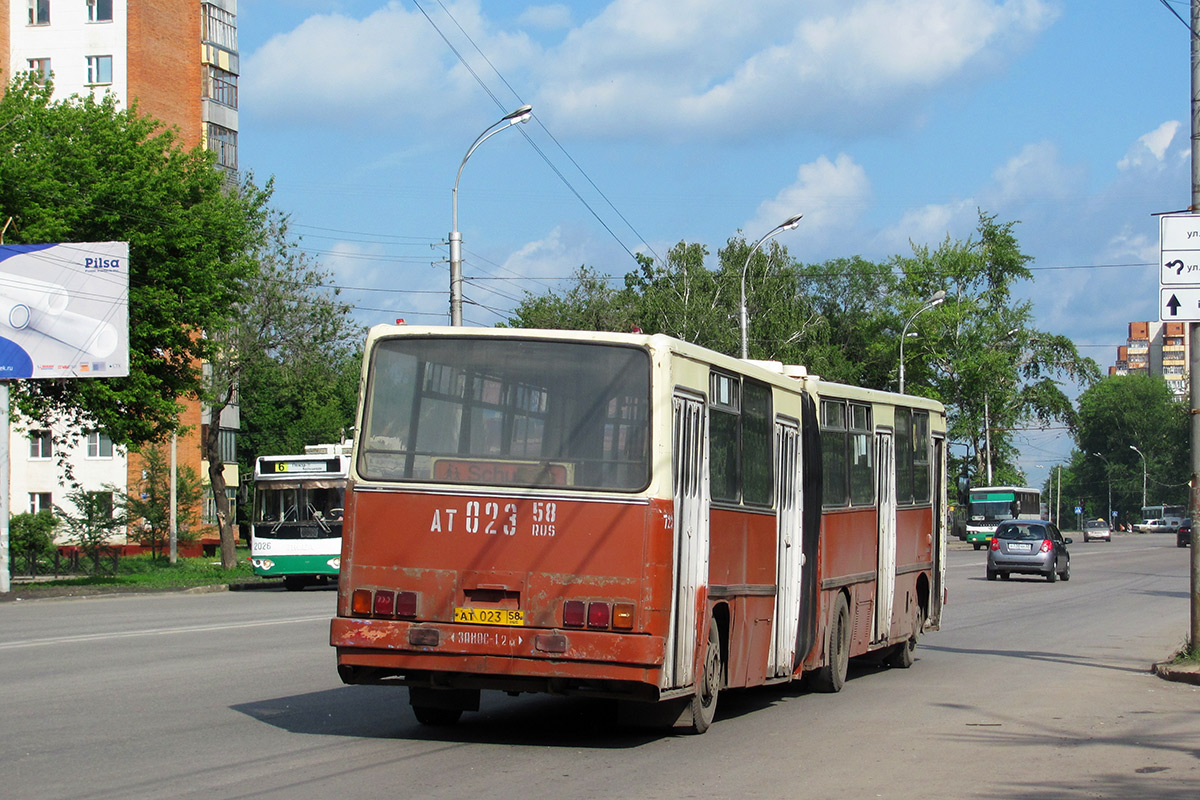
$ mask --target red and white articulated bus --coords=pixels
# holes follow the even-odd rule
[[[594,696],[645,704],[700,733],[712,723],[720,690],[795,681],[809,672],[827,692],[842,688],[849,658],[875,651],[895,666],[908,667],[921,632],[939,627],[944,596],[946,419],[942,405],[926,399],[830,383],[778,363],[743,361],[661,335],[377,325],[368,336],[345,522],[337,612],[330,629],[344,683],[405,685],[418,721],[448,725],[479,704],[480,689]]]

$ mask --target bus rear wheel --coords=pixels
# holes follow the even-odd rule
[[[915,652],[923,626],[923,615],[918,606],[913,616],[913,631],[907,640],[892,647],[885,660],[886,665],[894,668],[907,669],[911,667],[915,661]]]
[[[691,699],[690,708],[692,716],[691,732],[698,734],[706,732],[714,720],[723,673],[720,644],[716,622],[710,619],[707,645],[702,663],[702,670],[697,682],[695,695]]]
[[[826,649],[827,663],[816,672],[815,685],[820,692],[835,693],[840,691],[844,685],[848,669],[851,631],[848,606],[844,595],[838,594],[828,634],[828,643]]]

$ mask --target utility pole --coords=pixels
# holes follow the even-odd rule
[[[1200,209],[1200,0],[1191,0],[1190,50],[1191,56],[1191,150],[1192,184],[1190,211],[1196,214]],[[1197,345],[1200,334],[1200,323],[1189,322],[1189,365],[1191,472],[1190,488],[1193,519],[1200,508],[1200,422],[1200,349]],[[1200,535],[1193,524],[1190,554],[1191,592],[1189,649],[1193,654],[1200,653]]]

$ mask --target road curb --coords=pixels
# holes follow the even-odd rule
[[[1165,680],[1196,685],[1200,685],[1200,664],[1178,664],[1170,662],[1160,662],[1154,664],[1151,671],[1159,677]]]

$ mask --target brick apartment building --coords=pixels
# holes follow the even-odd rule
[[[1187,322],[1130,322],[1127,344],[1118,346],[1116,364],[1109,367],[1109,375],[1143,374],[1163,376],[1177,398],[1188,396],[1189,335]]]
[[[217,154],[218,165],[234,180],[237,169],[237,88],[239,67],[235,0],[0,0],[0,92],[18,72],[33,72],[52,77],[56,97],[112,93],[122,105],[136,100],[139,111],[177,129],[185,147],[204,145]],[[65,490],[52,451],[53,431],[42,426],[14,424],[10,432],[10,496],[13,513],[66,504]],[[87,490],[111,484],[124,491],[142,481],[142,465],[137,456],[121,452],[102,431],[90,431],[69,456]],[[177,441],[178,463],[191,466],[207,485],[207,462],[201,459],[200,436],[210,422],[207,410],[195,399],[182,401],[181,423],[187,430]],[[219,420],[226,479],[232,496],[239,484],[233,441],[239,422],[237,408],[232,407]],[[207,523],[215,520],[212,496],[207,491],[203,516]],[[207,543],[214,541],[214,531],[209,529],[202,534]]]

